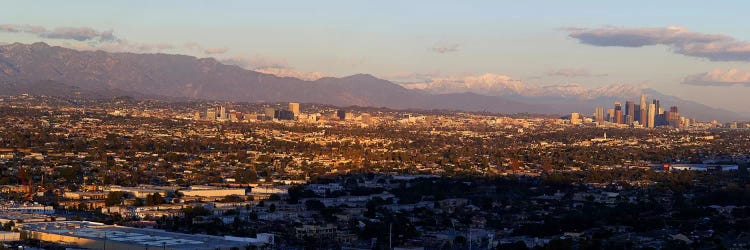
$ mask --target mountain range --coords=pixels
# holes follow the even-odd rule
[[[326,77],[311,81],[288,77],[280,77],[221,63],[214,58],[199,58],[183,55],[159,54],[111,53],[101,51],[81,51],[39,43],[29,44],[14,43],[0,46],[0,94],[5,95],[23,93],[53,95],[76,95],[97,98],[128,95],[134,97],[163,99],[182,98],[252,102],[294,102],[327,104],[339,106],[360,106],[383,107],[398,109],[437,109],[502,113],[519,113],[562,114],[572,112],[592,113],[595,106],[610,107],[614,101],[624,102],[627,93],[629,99],[637,99],[642,92],[653,98],[660,99],[662,105],[678,105],[682,113],[702,120],[715,119],[725,121],[745,118],[735,113],[663,94],[651,89],[632,88],[624,85],[592,90],[576,85],[543,86],[521,85],[506,89],[501,86],[490,91],[479,93],[468,91],[442,91],[438,88],[420,88],[413,85],[395,83],[366,74],[359,74],[340,78]]]

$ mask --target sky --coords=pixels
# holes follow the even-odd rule
[[[488,75],[496,76],[480,82],[486,85],[526,84],[536,86],[576,84],[588,89],[602,88],[613,84],[628,84],[648,87],[664,93],[745,114],[750,112],[750,44],[750,16],[745,13],[750,7],[748,1],[568,1],[445,1],[435,0],[388,1],[252,1],[131,0],[125,1],[23,1],[5,0],[0,11],[0,43],[39,42],[79,49],[99,49],[119,52],[188,54],[198,57],[214,57],[221,61],[264,72],[310,79],[366,73],[401,83],[420,83],[424,87],[436,82],[458,84],[462,90],[474,88],[476,84],[466,80]]]

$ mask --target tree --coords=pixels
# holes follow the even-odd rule
[[[314,199],[310,199],[312,200],[307,200],[305,203],[306,209],[312,211],[320,211],[324,209],[325,207],[325,206],[320,200]]]
[[[244,200],[243,198],[237,195],[227,195],[221,200],[224,202],[243,202]]]
[[[11,231],[11,230],[15,225],[15,223],[11,220],[2,225],[3,227],[3,231]]]
[[[163,204],[164,203],[164,199],[161,195],[160,193],[154,193],[152,194],[147,196],[146,201],[146,205],[150,206],[154,206]]]
[[[273,213],[273,212],[277,211],[275,210],[277,209],[275,204],[271,204],[269,207],[269,212]]]
[[[105,199],[105,204],[108,206],[112,206],[121,204],[122,200],[125,196],[125,192],[119,191],[113,191],[109,193]]]

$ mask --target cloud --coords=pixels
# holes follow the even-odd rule
[[[113,41],[117,40],[112,33],[112,31],[105,31],[103,32],[97,31],[91,28],[83,27],[63,27],[59,28],[56,28],[53,30],[37,34],[42,38],[57,39],[66,39],[80,41],[98,40],[101,41]]]
[[[443,43],[444,44],[437,44],[432,47],[431,50],[434,52],[442,54],[447,53],[453,52],[457,52],[459,49],[460,44],[452,43],[447,44]]]
[[[435,93],[454,93],[469,92],[494,95],[515,94],[527,92],[536,87],[510,77],[510,76],[488,73],[483,75],[471,76],[447,77],[441,77],[433,78],[423,82],[409,83],[401,84],[407,88],[424,90]]]
[[[45,28],[41,26],[30,25],[8,24],[0,24],[0,31],[6,32],[21,33],[27,33],[38,34],[42,33],[46,31],[46,28]]]
[[[150,44],[152,43],[143,43],[133,42],[123,39],[121,39],[116,42],[110,43],[98,43],[94,44],[90,43],[74,43],[64,42],[61,46],[78,50],[100,50],[109,52],[124,53],[122,52],[143,53],[147,53],[162,52],[174,49],[176,47],[170,44],[158,43]]]
[[[300,79],[308,81],[314,81],[327,76],[323,73],[319,72],[312,72],[298,71],[294,69],[288,68],[259,68],[254,70],[262,73],[275,75],[281,77],[291,77]]]
[[[188,50],[195,52],[201,53],[207,55],[223,54],[228,53],[229,49],[225,47],[209,48],[204,47],[204,46],[194,42],[188,42],[190,43],[186,43],[182,46]]]
[[[506,75],[487,73],[486,74],[476,75],[445,77],[437,77],[421,82],[401,83],[402,86],[409,89],[416,89],[436,94],[461,93],[469,92],[478,94],[494,96],[510,96],[515,95],[537,97],[561,97],[583,99],[591,99],[603,96],[612,97],[630,97],[639,95],[647,87],[629,84],[617,84],[595,88],[588,88],[576,83],[570,83],[541,86],[516,79]]]
[[[193,51],[200,51],[204,50],[203,46],[197,43],[193,42],[189,42],[182,45],[187,49]]]
[[[591,29],[583,28],[568,28],[569,36],[576,39],[581,43],[596,46],[641,47],[645,46],[660,45],[668,46],[673,53],[694,57],[705,58],[712,61],[750,61],[750,43],[745,41],[741,41],[729,36],[716,34],[708,34],[690,31],[685,28],[677,26],[668,26],[670,27],[650,28],[631,28],[609,27]]]
[[[560,69],[548,72],[548,76],[570,77],[600,77],[607,76],[607,74],[593,74],[587,70],[585,69],[575,69],[570,68],[566,69]]]
[[[30,34],[42,39],[64,40],[59,45],[65,47],[80,50],[100,50],[110,52],[122,52],[145,53],[162,52],[176,49],[175,45],[164,43],[142,43],[116,37],[113,30],[100,31],[89,27],[60,27],[49,29],[42,26],[19,24],[0,24],[0,32]],[[252,56],[237,56],[218,59],[222,63],[239,66],[248,69],[284,77],[293,77],[305,80],[317,80],[327,75],[320,72],[310,72],[298,71],[290,67],[285,60],[258,55]],[[205,55],[215,55],[228,53],[229,49],[224,47],[212,48],[207,48],[197,43],[192,42],[183,44],[183,48],[196,53],[201,53]],[[364,58],[347,63],[356,64],[363,62]]]
[[[237,56],[218,59],[222,64],[233,65],[265,74],[269,74],[281,77],[291,77],[309,81],[313,81],[328,76],[320,72],[309,72],[296,70],[290,66],[286,60],[268,57],[261,55],[254,55],[252,56]]]
[[[441,76],[443,74],[439,71],[433,71],[431,72],[398,72],[390,74],[384,75],[382,77],[389,80],[394,81],[401,82],[405,82],[424,81]]]
[[[260,55],[256,55],[252,56],[237,56],[218,59],[222,63],[230,65],[235,65],[243,68],[252,70],[264,68],[289,68],[289,65],[286,60],[272,58]]]
[[[50,30],[41,26],[17,24],[2,24],[0,27],[0,31],[7,32],[32,34],[41,38],[52,39],[59,39],[81,41],[115,42],[119,39],[113,35],[113,31],[110,30],[106,31],[98,31],[92,28],[86,27],[60,27]]]
[[[227,52],[229,50],[226,48],[208,48],[204,50],[204,54],[210,54],[208,55],[217,54],[223,54]]]
[[[160,52],[175,49],[174,45],[163,43],[145,43],[135,42],[116,37],[113,30],[100,31],[89,27],[59,27],[51,29],[41,26],[22,24],[0,24],[0,32],[4,32],[30,34],[42,39],[64,40],[60,46],[81,50],[101,50],[111,52],[128,52],[143,53]]]
[[[724,71],[720,69],[717,69],[712,71],[689,76],[684,79],[682,83],[687,85],[708,86],[734,86],[739,85],[746,86],[750,87],[750,71],[745,71],[737,69],[731,69]]]

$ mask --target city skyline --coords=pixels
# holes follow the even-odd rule
[[[533,89],[539,86],[581,84],[583,91],[615,84],[643,86],[684,98],[748,115],[745,86],[749,80],[747,42],[750,35],[741,27],[718,24],[748,19],[740,11],[746,3],[732,3],[736,8],[726,9],[720,4],[707,6],[700,2],[660,2],[647,9],[638,8],[639,4],[572,2],[561,3],[545,2],[554,12],[512,2],[476,2],[470,5],[445,2],[373,3],[324,2],[298,3],[291,7],[276,3],[244,2],[229,2],[221,6],[196,1],[115,3],[111,2],[18,2],[7,4],[0,12],[5,17],[0,24],[0,43],[42,41],[71,48],[148,53],[161,52],[218,58],[222,61],[273,74],[296,76],[305,79],[366,73],[401,83],[412,83],[405,86],[436,91],[470,91],[491,95],[514,88]],[[157,11],[169,8],[169,13]],[[72,12],[76,18],[67,18]]]
[[[7,0],[0,13],[0,249],[194,250],[285,249],[460,250],[549,249],[572,250],[608,249],[750,249],[750,97],[750,32],[744,27],[750,3],[689,1],[447,1],[349,1],[163,0],[99,1]]]

